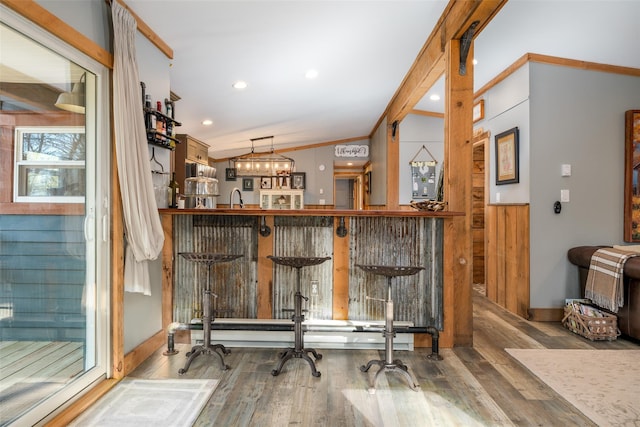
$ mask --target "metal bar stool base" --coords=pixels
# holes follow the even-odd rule
[[[279,375],[285,363],[292,358],[300,358],[306,360],[310,366],[313,377],[319,377],[322,375],[316,368],[314,360],[309,357],[308,353],[313,354],[315,360],[319,360],[323,357],[315,349],[309,348],[304,348],[304,332],[302,324],[304,320],[304,315],[302,315],[302,300],[308,300],[300,293],[300,271],[302,267],[321,264],[331,257],[288,257],[268,256],[274,263],[291,267],[296,268],[296,292],[294,296],[295,307],[292,319],[294,323],[294,347],[290,348],[283,352],[279,353],[279,361],[276,369],[272,370],[271,374],[275,376]]]
[[[308,348],[304,348],[300,350],[296,350],[295,348],[290,348],[287,350],[279,354],[279,361],[276,369],[272,370],[271,373],[274,377],[275,376],[279,375],[285,363],[289,360],[293,358],[300,358],[306,360],[310,366],[312,372],[312,376],[316,377],[320,377],[321,373],[317,371],[314,360],[306,353],[311,353],[314,357],[316,361],[322,359],[322,355],[318,353],[315,349]]]
[[[186,355],[188,359],[184,367],[177,372],[181,375],[187,372],[192,361],[201,354],[206,355],[215,355],[219,358],[222,370],[228,370],[229,366],[225,364],[224,360],[223,355],[227,355],[231,353],[231,351],[227,349],[221,344],[214,344],[207,347],[203,345],[197,345],[192,348]],[[219,352],[215,350],[221,350]]]
[[[376,390],[375,386],[378,378],[382,372],[395,372],[401,374],[407,381],[410,388],[415,391],[419,391],[420,386],[417,382],[413,375],[409,372],[407,367],[400,359],[396,359],[390,365],[384,360],[370,360],[366,365],[362,365],[359,369],[363,372],[368,372],[372,365],[377,365],[381,368],[376,373],[373,379],[370,383],[368,391],[370,394],[374,394]]]
[[[383,333],[385,340],[385,360],[370,360],[367,364],[360,367],[361,372],[367,372],[374,365],[378,365],[379,369],[370,383],[368,391],[371,395],[375,393],[377,380],[382,372],[394,372],[398,373],[405,378],[410,388],[415,391],[419,391],[420,386],[413,375],[409,372],[407,366],[399,359],[393,359],[393,340],[396,334],[393,326],[394,314],[394,305],[391,290],[392,285],[391,281],[393,277],[413,275],[423,269],[422,267],[410,266],[389,266],[361,265],[357,264],[355,265],[367,272],[384,276],[387,278],[387,294],[385,300],[380,300],[385,302],[385,327]]]
[[[215,320],[214,313],[216,312],[211,310],[211,295],[218,297],[211,292],[210,288],[213,264],[232,261],[243,255],[210,253],[199,253],[187,252],[179,254],[187,260],[208,265],[207,279],[202,294],[203,316],[202,315],[203,333],[203,344],[194,346],[191,349],[186,355],[188,358],[183,368],[179,369],[178,373],[182,375],[186,373],[194,359],[202,354],[207,355],[215,355],[219,358],[222,371],[229,369],[229,366],[224,363],[224,356],[232,353],[221,344],[211,344],[211,323]]]

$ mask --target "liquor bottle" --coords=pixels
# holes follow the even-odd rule
[[[165,123],[161,116],[157,116],[156,129],[156,136],[161,143],[165,143],[165,139],[164,136],[166,131],[165,130]],[[162,113],[162,106],[160,101],[157,101],[157,111],[161,113]]]
[[[150,111],[151,109],[151,99],[150,95],[146,95],[145,100],[144,116],[145,122],[145,127],[147,132],[147,134],[150,129],[155,129],[155,115]]]
[[[170,198],[170,208],[176,208],[178,207],[177,202],[179,191],[179,186],[176,180],[175,179],[175,171],[174,173],[173,171],[171,180],[169,184],[171,200]]]

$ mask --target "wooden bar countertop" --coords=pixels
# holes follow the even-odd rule
[[[464,212],[438,211],[402,210],[347,210],[325,209],[302,209],[298,210],[284,209],[239,208],[199,209],[170,209],[159,209],[159,213],[167,215],[231,215],[254,216],[319,216],[352,217],[358,216],[369,217],[425,217],[444,218],[458,216],[464,216]]]

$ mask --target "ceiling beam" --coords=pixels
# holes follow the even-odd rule
[[[386,109],[387,123],[391,124],[402,120],[424,96],[427,92],[445,72],[445,47],[448,40],[460,39],[470,26],[477,21],[474,37],[478,35],[486,25],[498,12],[508,0],[451,0],[433,30]]]

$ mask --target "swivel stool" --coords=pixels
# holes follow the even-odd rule
[[[188,359],[185,365],[178,371],[180,375],[186,373],[194,359],[201,354],[212,355],[216,355],[220,360],[222,370],[226,370],[230,367],[225,364],[223,355],[229,355],[231,351],[227,349],[221,344],[211,344],[211,323],[214,319],[211,310],[211,296],[218,297],[211,292],[211,283],[212,269],[213,265],[218,263],[229,262],[238,258],[242,257],[242,255],[211,253],[203,253],[186,252],[178,254],[189,261],[206,264],[208,266],[207,279],[202,291],[202,305],[203,345],[194,345],[186,355]]]
[[[323,356],[317,353],[315,349],[309,348],[304,348],[304,343],[302,322],[305,320],[302,314],[302,300],[308,301],[308,298],[303,296],[300,291],[301,285],[301,268],[307,266],[317,265],[321,264],[331,257],[290,257],[268,256],[274,263],[296,268],[297,277],[296,282],[296,292],[294,296],[294,313],[292,317],[294,324],[294,348],[290,348],[279,354],[279,361],[276,369],[272,370],[271,374],[275,376],[279,375],[285,363],[293,357],[305,359],[309,363],[313,377],[320,377],[321,373],[316,368],[314,362],[307,353],[312,353],[316,361],[320,360]]]
[[[390,266],[362,265],[356,264],[356,266],[367,272],[387,277],[387,295],[385,300],[379,300],[386,303],[385,310],[385,324],[383,335],[385,338],[385,360],[370,360],[367,364],[360,367],[361,372],[368,372],[372,365],[377,365],[381,368],[376,372],[374,379],[370,384],[369,391],[371,394],[375,393],[375,384],[380,374],[387,371],[396,372],[404,376],[412,390],[418,391],[419,385],[412,374],[408,372],[407,366],[399,359],[393,359],[393,340],[395,336],[395,331],[393,326],[394,314],[394,309],[392,296],[391,292],[392,278],[398,276],[404,276],[413,275],[424,269],[423,267],[411,266]],[[368,297],[366,299],[376,299]]]

